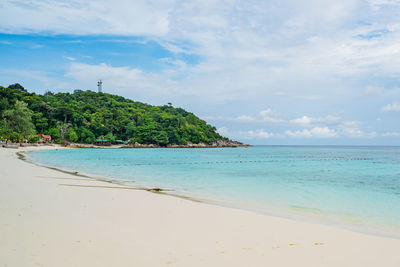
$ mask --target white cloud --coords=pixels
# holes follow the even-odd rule
[[[69,66],[66,76],[72,78],[83,88],[96,90],[95,82],[100,79],[103,81],[103,91],[113,93],[121,93],[129,96],[135,99],[139,98],[147,100],[153,98],[154,99],[172,94],[176,95],[179,94],[175,91],[174,82],[168,79],[170,76],[166,74],[155,74],[144,72],[140,69],[136,68],[122,67],[116,67],[103,63],[95,65],[73,62]]]
[[[365,136],[364,132],[359,129],[360,128],[352,127],[346,127],[348,128],[343,128],[342,131],[343,134],[350,137],[363,137]]]
[[[181,94],[194,95],[212,95],[212,101],[226,102],[239,99],[249,101],[264,99],[273,100],[273,96],[284,95],[304,101],[315,101],[319,99],[331,99],[339,94],[347,95],[352,92],[349,78],[363,80],[382,76],[399,77],[397,70],[400,66],[400,49],[397,44],[400,40],[399,28],[395,19],[390,20],[371,6],[382,6],[381,2],[372,2],[369,6],[360,0],[337,1],[331,0],[320,2],[312,0],[305,0],[300,3],[293,1],[206,1],[180,1],[176,0],[148,1],[140,0],[136,1],[120,0],[111,2],[106,0],[90,1],[77,0],[71,1],[44,1],[5,0],[0,5],[0,32],[13,33],[45,33],[82,35],[97,34],[139,36],[156,41],[172,52],[198,55],[202,60],[200,63],[182,68],[171,66],[170,71],[181,77],[175,87]],[[379,40],[359,37],[369,35],[380,28],[387,32]],[[158,77],[169,83],[170,75]],[[265,121],[274,121],[275,118],[267,117]]]
[[[217,130],[221,135],[226,136],[233,139],[240,140],[258,140],[276,138],[280,139],[284,138],[309,139],[324,139],[344,137],[359,138],[374,138],[379,136],[388,137],[400,137],[400,132],[389,132],[383,133],[379,135],[375,132],[370,132],[366,133],[362,131],[358,128],[359,124],[358,122],[346,122],[343,124],[337,129],[333,129],[326,127],[314,127],[310,129],[294,130],[287,130],[282,133],[276,132],[270,132],[263,129],[250,130],[244,131],[231,131],[225,126],[221,127]],[[346,127],[343,125],[347,125]]]
[[[253,117],[246,115],[241,115],[239,116],[235,119],[239,122],[251,123],[256,122],[256,119]]]
[[[255,123],[259,124],[261,123],[270,124],[274,124],[279,123],[277,124],[285,123],[285,120],[281,118],[280,117],[277,112],[274,111],[270,109],[264,109],[266,110],[261,110],[256,116],[246,115],[244,114],[236,117],[220,116],[206,116],[203,118],[207,120],[222,121],[232,122],[247,123]]]
[[[367,95],[369,95],[380,96],[384,94],[385,90],[383,87],[369,86],[364,90],[364,94]]]
[[[266,109],[261,111],[255,116],[245,115],[241,115],[237,117],[211,116],[203,117],[207,120],[217,121],[236,122],[250,124],[268,124],[273,125],[300,126],[306,127],[327,126],[343,126],[344,124],[348,124],[348,122],[343,122],[341,118],[336,116],[328,115],[324,117],[314,117],[304,116],[294,119],[284,119],[276,112],[271,109]]]
[[[314,118],[306,116],[300,117],[289,121],[291,124],[303,126],[310,127],[317,124],[335,124],[340,121],[340,117],[332,116],[333,115],[329,115],[325,117]]]
[[[174,1],[163,0],[153,1],[136,0],[138,1],[121,0],[115,1],[100,0],[92,1],[77,0],[67,1],[54,1],[38,0],[34,1],[18,0],[3,0],[0,4],[0,32],[16,34],[33,33],[77,34],[81,35],[88,34],[134,35],[162,35],[167,33],[169,29],[168,22],[169,11]]]
[[[388,104],[381,109],[386,112],[392,111],[396,111],[396,112],[400,111],[400,103],[396,102],[391,103],[393,104]]]
[[[303,126],[307,126],[311,125],[312,118],[311,120],[311,118],[307,116],[305,116],[295,119],[291,120],[290,122],[294,124],[302,125]]]
[[[76,59],[77,58],[66,56],[64,56],[62,57],[70,61],[75,61]]]
[[[53,73],[39,70],[19,69],[4,68],[0,68],[0,79],[3,83],[3,86],[16,83],[20,83],[29,91],[34,87],[36,93],[43,93],[47,90],[52,90],[54,89],[64,91],[63,89],[67,88],[71,89],[71,84],[63,81],[62,77],[54,77]],[[29,87],[26,85],[29,84]]]
[[[373,6],[390,5],[400,5],[400,1],[398,0],[368,0],[368,3]]]
[[[303,138],[328,138],[337,137],[338,133],[334,130],[327,127],[315,127],[311,129],[310,130],[306,129],[295,131],[293,131],[289,130],[285,131],[285,134],[290,137]]]
[[[239,122],[250,123],[280,123],[284,122],[284,120],[280,118],[278,114],[272,110],[270,109],[264,109],[266,110],[261,110],[257,116],[242,115],[238,116],[235,120]]]
[[[279,116],[276,112],[271,109],[266,109],[259,112],[259,116],[260,116],[262,121],[264,122],[279,123],[283,122],[283,120],[279,118]]]
[[[344,121],[339,125],[340,131],[343,135],[350,137],[364,137],[365,135],[365,133],[359,129],[361,123],[358,121]]]
[[[14,77],[16,83],[20,78],[27,79],[32,79],[40,82],[46,85],[51,84],[52,84],[52,80],[49,73],[41,71],[35,71],[19,69],[7,69],[1,68],[0,71],[0,75],[8,77]]]
[[[353,138],[373,138],[378,136],[379,135],[375,132],[364,132],[364,131],[360,129],[361,125],[361,122],[357,121],[342,121],[338,126],[338,131],[342,137],[343,136]]]
[[[273,133],[267,132],[262,129],[257,129],[259,130],[250,130],[246,132],[242,132],[242,136],[243,135],[249,139],[267,139],[272,137],[276,137],[279,136]]]
[[[219,128],[218,127],[217,131],[220,135],[225,136],[229,136],[230,134],[229,129],[226,127],[224,126]]]
[[[284,138],[284,135],[277,133],[268,132],[263,129],[252,130],[244,131],[231,131],[226,127],[225,126],[218,128],[217,131],[220,135],[226,136],[232,139],[241,140],[269,139],[272,138]]]
[[[400,137],[400,132],[386,132],[384,133],[380,134],[384,137]]]

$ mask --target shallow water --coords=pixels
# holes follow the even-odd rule
[[[157,187],[172,189],[180,194],[279,216],[300,218],[320,222],[337,224],[357,230],[400,237],[400,147],[341,147],[257,146],[258,147],[225,148],[119,149],[79,149],[36,151],[29,154],[30,159],[36,162],[64,169],[109,177],[140,186]]]

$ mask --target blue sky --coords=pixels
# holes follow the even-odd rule
[[[70,92],[76,89],[96,90],[96,81],[102,78],[104,91],[155,105],[165,104],[169,102],[193,112],[217,127],[220,133],[234,139],[254,144],[277,144],[400,145],[400,0],[391,0],[261,1],[176,1],[172,0],[138,1],[85,1],[3,0],[0,4],[0,84],[4,86],[18,82],[31,91],[42,93],[48,90]]]

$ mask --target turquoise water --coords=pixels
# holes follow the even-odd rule
[[[258,212],[340,225],[357,230],[400,237],[400,147],[320,147],[261,146],[245,148],[205,148],[195,149],[191,148],[155,149],[80,149],[37,151],[29,154],[29,158],[36,162],[68,170],[94,174],[115,179],[138,186],[157,187],[173,190],[175,194],[189,196],[223,204],[253,210]]]

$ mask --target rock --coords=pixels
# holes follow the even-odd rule
[[[203,142],[195,144],[197,143],[188,142],[186,145],[169,144],[166,146],[161,146],[154,144],[142,144],[135,142],[136,143],[127,144],[121,147],[130,148],[158,148],[162,147],[173,148],[196,148],[217,147],[235,147],[250,146],[250,145],[235,141],[227,140],[218,140],[213,142],[205,143]]]

